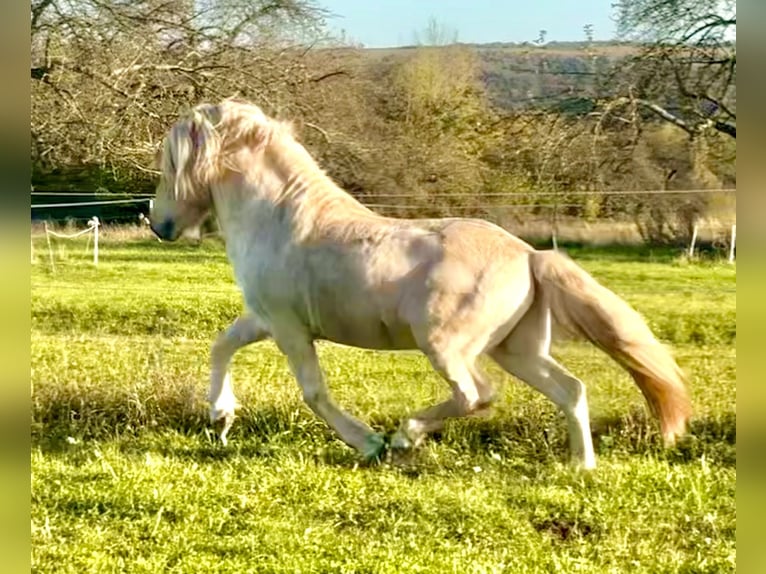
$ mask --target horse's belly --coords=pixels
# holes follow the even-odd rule
[[[348,316],[339,316],[331,313],[321,320],[316,334],[318,338],[329,340],[341,344],[358,347],[383,350],[412,349],[417,347],[410,326],[399,321],[384,321],[379,314],[357,314],[352,318]]]

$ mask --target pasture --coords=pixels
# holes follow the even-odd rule
[[[555,356],[587,384],[599,468],[590,473],[575,472],[569,465],[565,422],[550,402],[487,362],[487,372],[502,392],[489,415],[453,422],[407,460],[365,464],[307,409],[283,357],[270,342],[240,350],[233,363],[234,388],[243,406],[227,447],[220,446],[207,422],[208,351],[213,336],[239,314],[241,303],[220,241],[161,243],[149,238],[123,238],[107,229],[102,235],[100,264],[96,268],[84,252],[87,240],[53,241],[54,272],[44,237],[33,237],[36,260],[32,267],[32,569],[37,572],[628,572],[726,572],[735,570],[736,398],[736,267],[716,260],[686,261],[672,250],[571,248],[568,252],[588,271],[636,307],[690,375],[689,385],[695,413],[689,437],[673,450],[662,450],[655,422],[648,417],[642,396],[627,374],[592,346],[575,342],[557,343]],[[449,389],[418,353],[384,353],[320,344],[320,355],[330,388],[338,402],[379,430],[393,431],[403,415],[446,397]]]

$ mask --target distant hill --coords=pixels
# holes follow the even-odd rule
[[[607,73],[620,61],[638,53],[639,47],[635,44],[611,42],[551,42],[544,45],[529,43],[506,43],[496,42],[484,44],[463,44],[478,51],[482,65],[482,75],[490,99],[499,109],[514,110],[532,107],[537,108],[551,108],[576,114],[591,111],[593,97],[608,95]],[[418,47],[408,46],[398,48],[364,49],[365,56],[389,61],[411,54]]]

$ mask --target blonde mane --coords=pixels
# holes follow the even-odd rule
[[[366,225],[370,219],[382,219],[342,189],[328,176],[294,135],[292,123],[269,118],[257,105],[228,98],[217,105],[203,104],[195,107],[173,125],[165,141],[162,169],[165,180],[176,198],[189,201],[200,200],[212,184],[223,181],[230,172],[246,174],[253,163],[253,153],[262,154],[265,162],[285,180],[285,184],[272,199],[277,203],[289,203],[297,205],[300,235],[306,237],[317,227],[343,234],[354,233],[356,218],[362,216]],[[299,201],[311,195],[311,201]],[[241,154],[246,149],[250,154]]]
[[[172,190],[175,198],[190,199],[208,188],[228,171],[242,172],[245,168],[236,162],[234,152],[243,147],[249,147],[254,151],[263,150],[275,139],[293,137],[291,124],[270,118],[256,105],[228,98],[217,105],[201,104],[191,109],[172,126],[164,142],[161,166],[162,174],[166,182],[172,182]]]

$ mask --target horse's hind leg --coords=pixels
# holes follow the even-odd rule
[[[211,404],[210,411],[211,423],[223,419],[224,425],[220,435],[221,441],[226,444],[226,437],[235,417],[235,410],[238,405],[234,394],[228,369],[230,361],[235,352],[242,347],[268,337],[269,333],[253,315],[244,315],[236,319],[231,326],[221,333],[214,342],[211,349],[211,363],[210,386],[208,399]]]
[[[551,356],[537,355],[522,355],[510,354],[498,349],[491,351],[491,357],[505,370],[528,384],[546,396],[562,410],[567,419],[571,454],[574,462],[584,468],[595,468],[595,455],[593,450],[585,385],[561,366]]]
[[[447,418],[464,417],[489,406],[495,396],[491,386],[484,380],[475,364],[475,359],[468,360],[458,355],[449,357],[432,353],[428,355],[433,366],[451,385],[452,395],[448,400],[414,414],[405,421],[392,439],[392,448],[406,449],[420,444],[428,434],[440,430]]]
[[[469,365],[476,386],[479,393],[479,401],[472,414],[476,414],[488,410],[491,405],[495,400],[496,396],[495,388],[487,381],[485,376],[476,363]]]
[[[562,410],[567,419],[571,454],[575,462],[580,466],[587,469],[594,468],[596,463],[593,449],[585,385],[554,360],[548,353],[550,342],[550,318],[548,312],[534,305],[507,339],[498,347],[489,352],[490,356],[505,370],[528,384],[546,396]]]

